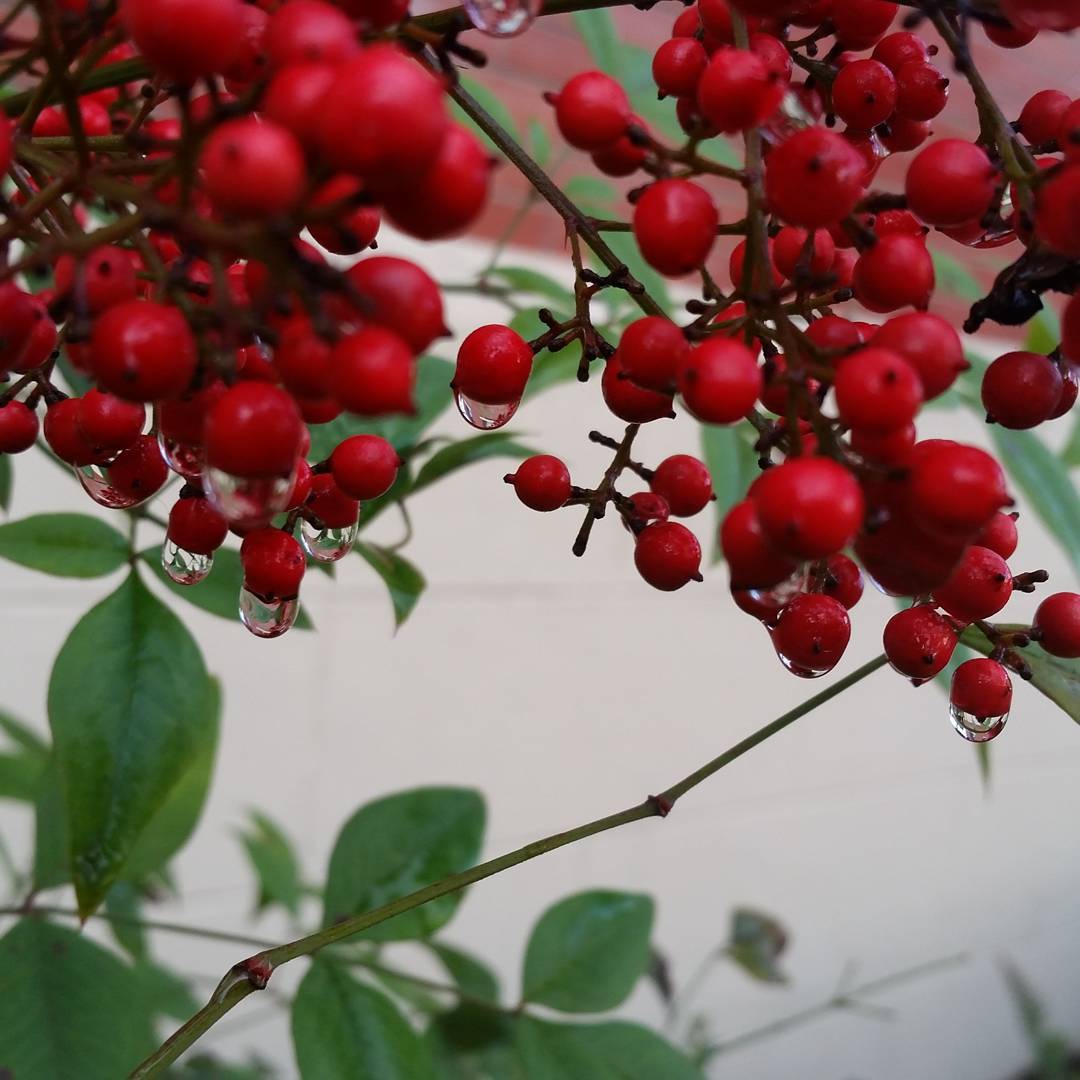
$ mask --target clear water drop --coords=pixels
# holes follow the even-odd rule
[[[978,717],[950,703],[949,710],[950,720],[954,729],[967,741],[978,743],[988,742],[1001,733],[1009,717],[1009,713],[988,717]]]
[[[765,590],[746,590],[746,596],[754,610],[752,613],[769,629],[774,628],[784,607],[797,595],[805,591],[807,583],[807,574],[805,568],[800,568],[787,579],[772,588]]]
[[[464,8],[473,26],[481,32],[494,37],[510,37],[521,33],[528,28],[538,14],[541,7],[541,0],[464,0]]]
[[[239,615],[245,627],[257,637],[269,639],[279,637],[288,631],[294,624],[299,611],[299,597],[283,600],[265,600],[242,586],[239,597]]]
[[[112,509],[128,509],[134,507],[147,500],[153,492],[147,495],[131,494],[122,491],[114,486],[108,477],[107,466],[93,464],[72,467],[83,488],[95,502],[102,506]]]
[[[265,524],[276,514],[287,509],[295,478],[295,471],[287,477],[257,478],[238,477],[213,467],[207,467],[203,473],[203,488],[212,505],[232,524],[245,525]]]
[[[186,479],[199,481],[205,465],[202,448],[172,439],[159,430],[157,434],[158,445],[163,458],[169,468]]]
[[[815,124],[819,118],[809,104],[808,100],[793,89],[787,89],[778,108],[771,118],[760,128],[760,132],[765,141],[771,144],[778,144],[796,132]]]
[[[455,401],[460,414],[470,425],[481,430],[494,430],[503,426],[513,417],[518,408],[520,401],[492,405],[478,402],[455,390]]]
[[[213,555],[198,554],[184,549],[167,537],[162,545],[161,563],[164,570],[171,580],[182,585],[192,585],[201,582],[209,573],[213,565]]]
[[[358,521],[345,528],[317,528],[305,520],[301,525],[301,543],[306,553],[316,562],[327,563],[334,562],[342,558],[353,548],[358,532]]]

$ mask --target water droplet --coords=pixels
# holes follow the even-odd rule
[[[171,580],[182,585],[192,585],[201,582],[209,573],[213,564],[213,555],[198,554],[184,549],[167,537],[162,546],[161,559],[162,567]]]
[[[801,568],[784,581],[768,590],[757,589],[744,591],[743,595],[745,602],[740,602],[739,606],[757,618],[768,628],[774,628],[783,609],[793,597],[806,590],[807,576],[805,568]]]
[[[276,514],[287,509],[295,478],[295,472],[286,477],[256,478],[238,477],[218,469],[207,467],[203,474],[205,493],[216,509],[232,524],[253,525],[266,523]]]
[[[522,33],[533,21],[539,12],[542,0],[464,0],[464,8],[473,26],[485,34],[495,37],[509,37]]]
[[[504,426],[514,415],[519,407],[520,401],[492,405],[478,402],[460,393],[455,391],[455,401],[460,414],[470,425],[481,430],[493,430]]]
[[[352,549],[358,533],[358,521],[345,528],[329,528],[317,529],[305,520],[301,525],[301,543],[306,553],[315,561],[325,563],[333,562],[342,558]]]
[[[242,586],[239,597],[239,614],[244,625],[251,633],[260,638],[276,638],[287,632],[294,624],[299,611],[299,597],[283,600],[265,600]]]
[[[954,728],[962,737],[968,741],[977,743],[988,742],[1001,733],[1009,717],[1009,713],[988,717],[979,717],[950,704],[949,711],[950,720]]]
[[[138,505],[151,496],[148,495],[131,494],[122,491],[113,485],[109,479],[106,466],[93,464],[73,467],[75,473],[84,489],[97,504],[112,509],[127,509]]]
[[[202,448],[172,439],[159,430],[157,434],[158,445],[163,458],[170,469],[187,479],[196,481],[201,479],[204,466],[204,460]]]
[[[821,668],[813,668],[798,664],[778,649],[776,649],[777,655],[785,669],[798,677],[806,679],[813,679],[821,677],[833,669],[834,664]]]
[[[818,118],[810,105],[809,99],[792,89],[788,89],[785,93],[780,105],[774,114],[760,129],[761,135],[768,143],[775,144],[782,142],[791,135],[814,124]]]

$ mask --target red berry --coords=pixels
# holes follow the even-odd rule
[[[847,319],[832,314],[812,321],[805,331],[806,337],[820,349],[841,353],[848,353],[863,343],[863,338],[857,325]]]
[[[20,453],[32,446],[36,440],[39,429],[39,423],[36,413],[21,401],[10,401],[0,407],[0,453]]]
[[[973,544],[990,549],[1006,560],[1015,553],[1018,543],[1018,536],[1015,514],[1008,514],[998,511],[976,535]]]
[[[116,304],[134,298],[136,294],[136,271],[130,252],[115,246],[104,246],[92,251],[81,263],[68,254],[57,259],[54,282],[57,294],[70,296],[76,308],[95,315]]]
[[[714,201],[703,188],[687,180],[660,180],[646,188],[635,204],[633,215],[633,231],[643,257],[654,268],[665,275],[676,276],[688,273],[703,263],[714,244],[719,217]]]
[[[883,0],[836,0],[832,14],[837,40],[848,49],[865,49],[874,44],[888,29],[898,9],[897,4]]]
[[[886,65],[874,59],[861,59],[840,68],[832,87],[833,108],[840,118],[853,127],[864,130],[868,130],[887,120],[893,113],[897,100],[897,80]]]
[[[950,533],[972,533],[984,526],[997,511],[1011,502],[1006,490],[1004,475],[999,464],[988,454],[979,448],[942,440],[917,445],[909,482],[911,509],[927,527]]]
[[[665,94],[682,97],[694,95],[699,81],[709,59],[704,48],[696,39],[689,37],[676,37],[663,42],[653,57],[652,66],[653,78],[659,90]]]
[[[357,178],[344,174],[339,174],[318,187],[308,203],[312,211],[345,204],[340,214],[330,221],[323,220],[309,223],[309,231],[319,245],[335,254],[346,255],[355,254],[370,246],[375,239],[380,225],[380,214],[378,208],[363,201],[363,186]]]
[[[862,523],[864,503],[857,479],[845,468],[830,458],[792,458],[766,472],[757,480],[752,494],[765,538],[780,552],[797,558],[821,558],[835,553],[851,542]]]
[[[1065,31],[1080,28],[1080,14],[1077,10],[1074,0],[1002,0],[1001,6],[1003,14],[1014,22],[1020,22],[1036,29],[1047,29],[1057,31]]]
[[[101,453],[120,451],[132,445],[142,432],[146,417],[146,409],[142,403],[132,402],[91,388],[82,398],[78,418],[81,431],[88,443]]]
[[[142,501],[150,497],[165,484],[169,476],[169,470],[160,452],[156,438],[148,433],[139,436],[108,465],[107,474],[109,485],[126,498]]]
[[[289,131],[310,151],[317,147],[317,123],[320,116],[322,100],[333,84],[336,76],[336,67],[328,63],[297,63],[285,68],[273,76],[262,98],[262,115]]]
[[[1035,218],[1036,236],[1057,253],[1080,259],[1080,164],[1073,164],[1055,172],[1038,187],[1036,193]]]
[[[949,701],[955,709],[982,720],[1006,715],[1011,708],[1012,694],[1011,680],[1006,669],[997,661],[987,658],[975,658],[962,663],[953,674]]]
[[[881,134],[881,139],[885,149],[892,153],[906,152],[916,149],[928,139],[931,133],[931,128],[928,121],[911,120],[894,114]]]
[[[567,467],[559,458],[549,455],[536,455],[521,462],[516,472],[505,476],[503,480],[513,486],[520,501],[531,509],[543,512],[553,511],[563,506],[571,496],[571,479]]]
[[[740,240],[730,254],[728,267],[730,279],[734,288],[741,292],[745,286],[744,274],[746,261],[747,240]],[[774,287],[779,289],[783,282],[783,276],[777,268],[774,259],[775,241],[770,237],[765,243],[765,257],[762,261],[767,265],[767,273]]]
[[[790,82],[793,69],[793,62],[789,53],[783,42],[771,33],[758,33],[750,34],[749,43],[750,49],[762,59],[771,78],[780,82],[785,90]]]
[[[453,386],[458,393],[483,404],[500,405],[519,401],[523,394],[532,369],[533,353],[527,342],[515,331],[506,326],[494,324],[479,327],[466,337],[459,348]]]
[[[85,466],[97,461],[100,455],[88,442],[82,432],[78,421],[81,402],[79,398],[66,398],[49,406],[44,417],[43,432],[46,441],[58,458],[67,463],[76,466]]]
[[[1067,161],[1074,162],[1080,161],[1080,98],[1071,103],[1061,116],[1055,136],[1060,149]]]
[[[596,151],[614,143],[624,134],[631,114],[629,101],[621,85],[609,76],[597,71],[588,71],[572,77],[554,99],[557,124],[562,135],[571,146],[588,151]]]
[[[8,367],[17,360],[31,338],[38,318],[38,309],[34,303],[32,297],[9,281],[0,282],[0,367]]]
[[[58,336],[57,329],[42,299],[42,293],[32,297],[33,317],[33,325],[29,336],[19,353],[10,363],[11,370],[24,374],[39,367],[54,353]],[[68,346],[69,359],[74,345],[69,341]],[[0,354],[4,348],[0,343]]]
[[[854,353],[841,362],[834,380],[834,388],[838,413],[842,421],[851,428],[867,430],[876,433],[885,433],[908,426],[916,415],[923,399],[921,381],[913,366],[900,354],[880,347],[869,347]]]
[[[878,329],[872,340],[875,346],[892,350],[903,356],[918,372],[926,401],[938,396],[951,386],[959,374],[970,366],[964,357],[961,340],[952,325],[938,316],[926,313],[908,313],[891,318]]]
[[[663,591],[675,591],[699,576],[701,553],[700,545],[692,532],[677,522],[664,521],[650,524],[638,534],[634,555],[635,564],[642,578],[653,587]]]
[[[983,148],[959,139],[944,139],[931,144],[919,153],[909,167],[905,184],[908,206],[919,218],[931,225],[950,226],[981,219],[992,204],[996,188],[997,172]]]
[[[904,63],[910,61],[925,61],[929,59],[930,50],[925,41],[917,34],[905,31],[899,31],[887,35],[878,42],[873,51],[872,58],[883,64],[895,74]]]
[[[790,559],[777,553],[767,542],[761,527],[754,498],[747,498],[734,505],[725,516],[720,529],[720,545],[730,570],[731,586],[733,590],[758,590],[771,588],[790,578],[798,566]]]
[[[231,475],[245,478],[287,476],[292,473],[300,453],[303,424],[292,397],[284,391],[270,384],[261,382],[241,382],[226,391],[210,408],[205,420],[204,437],[207,464]]]
[[[615,142],[592,153],[592,160],[597,169],[607,175],[615,177],[623,177],[631,175],[639,169],[648,156],[647,148],[634,142],[628,135],[624,134]],[[645,130],[647,125],[637,116],[631,116],[630,125]],[[679,99],[680,103],[685,99]]]
[[[1021,48],[1035,39],[1038,34],[1038,30],[1023,23],[1011,23],[1007,22],[1003,25],[996,23],[987,22],[982,24],[985,32],[989,40],[1000,47],[1010,49]]]
[[[688,409],[704,423],[732,424],[746,416],[762,392],[762,374],[753,354],[747,346],[732,338],[712,336],[690,350],[678,374],[678,388]]]
[[[380,416],[398,413],[411,414],[414,410],[413,396],[416,368],[415,358],[407,345],[396,333],[379,326],[367,326],[342,338],[334,345],[331,357],[333,395],[345,410],[361,415]]]
[[[967,549],[947,582],[934,591],[934,601],[952,616],[964,622],[970,622],[991,617],[1003,608],[1010,598],[1013,588],[1012,576],[1004,559],[997,553],[987,548],[974,545]]]
[[[631,517],[639,526],[643,526],[651,521],[667,521],[671,512],[666,500],[661,496],[650,491],[648,492],[636,492],[628,498],[632,505]]]
[[[884,650],[892,666],[900,673],[912,679],[923,680],[929,679],[944,669],[951,658],[958,642],[958,632],[950,621],[927,603],[900,611],[886,623],[883,635]]]
[[[339,64],[353,57],[359,49],[353,28],[345,14],[337,7],[322,0],[288,0],[271,15],[264,32],[263,46],[269,63],[274,71],[299,63],[317,62]]]
[[[173,506],[169,514],[167,535],[178,547],[195,554],[212,555],[224,542],[228,533],[228,522],[204,497],[181,497]]]
[[[302,397],[322,397],[330,394],[332,377],[331,345],[316,334],[307,318],[299,318],[286,325],[281,334],[274,355],[274,367],[282,382],[292,394]]]
[[[835,256],[835,243],[827,230],[821,229],[814,230],[812,246],[807,260],[804,255],[808,234],[806,230],[791,225],[780,230],[775,238],[772,251],[777,270],[786,277],[793,279],[801,265],[805,265],[807,271],[812,278],[820,278],[831,269]]]
[[[401,460],[393,446],[379,435],[359,434],[344,439],[335,449],[329,459],[331,471],[338,487],[347,495],[359,500],[374,499],[384,494],[394,483]]]
[[[427,272],[411,261],[389,256],[372,256],[359,261],[347,271],[347,277],[365,301],[364,317],[395,332],[418,354],[423,353],[435,339],[448,333],[444,323],[442,299],[437,285]]]
[[[1041,354],[1023,351],[1013,351],[996,358],[985,371],[982,382],[982,401],[990,420],[1008,429],[1028,429],[1036,426],[1049,418],[1059,403],[1063,387],[1062,375],[1055,363]]]
[[[1060,91],[1051,89],[1038,92],[1028,99],[1021,111],[1016,128],[1032,146],[1056,141],[1066,113],[1072,104],[1072,97]]]
[[[931,63],[913,60],[904,64],[896,71],[897,89],[896,109],[898,117],[907,121],[925,122],[933,119],[941,113],[948,100],[949,80]]]
[[[333,476],[327,473],[312,474],[309,498],[306,502],[306,507],[326,529],[347,529],[356,524],[360,507],[359,501],[345,493],[338,487]]]
[[[852,448],[863,457],[871,461],[896,467],[905,467],[910,460],[916,440],[916,429],[913,423],[903,427],[880,433],[861,429],[853,429],[849,435]]]
[[[733,133],[761,125],[774,114],[781,101],[786,87],[785,82],[769,69],[762,57],[753,51],[724,46],[714,52],[697,88],[697,104],[702,115],[720,132]]]
[[[1052,655],[1070,659],[1080,658],[1080,594],[1063,592],[1046,597],[1040,604],[1033,619],[1033,627],[1038,633],[1038,639],[1043,649]]]
[[[850,619],[843,604],[827,595],[803,593],[795,596],[782,610],[772,634],[777,653],[798,673],[818,674],[832,669],[839,662],[850,640]]]
[[[893,234],[881,238],[869,249],[860,255],[854,269],[854,285],[856,297],[863,306],[874,312],[889,312],[908,305],[921,309],[926,308],[934,288],[935,278],[933,263],[925,244],[921,239],[902,234]]]
[[[822,227],[838,221],[852,212],[862,192],[864,167],[862,156],[840,135],[821,127],[809,127],[790,136],[772,150],[766,161],[765,186],[768,202],[773,211],[787,223],[807,227]]]
[[[861,598],[864,589],[863,576],[857,564],[850,558],[842,554],[835,554],[827,558],[824,583],[821,591],[841,603],[848,611],[855,606]]]
[[[618,347],[621,364],[628,377],[639,386],[656,391],[668,391],[674,385],[678,372],[691,349],[680,328],[667,318],[659,316],[647,316],[629,324],[623,332]]]
[[[122,0],[120,7],[121,18],[139,51],[155,68],[174,80],[188,83],[226,71],[239,55],[243,43],[245,27],[244,4],[239,0]]]
[[[251,592],[268,601],[291,599],[297,595],[306,567],[303,551],[293,536],[279,529],[265,527],[252,530],[245,535],[241,546],[240,555],[244,573],[244,585]]]
[[[701,461],[689,455],[679,454],[664,459],[654,471],[650,481],[650,488],[666,500],[671,514],[680,517],[693,516],[702,510],[714,497],[709,471]]]
[[[628,423],[646,423],[660,418],[673,416],[671,396],[639,387],[626,375],[618,351],[606,362],[601,381],[601,388],[605,403],[613,414]]]
[[[149,300],[130,300],[111,307],[95,320],[90,341],[90,349],[94,373],[98,381],[110,392],[129,400],[146,402],[179,396],[188,388],[195,372],[197,356],[194,338],[183,315],[177,308]]]

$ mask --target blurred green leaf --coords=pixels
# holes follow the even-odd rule
[[[519,144],[523,142],[522,138],[512,117],[502,99],[482,83],[462,74],[458,76],[462,86]],[[460,106],[454,103],[452,109],[458,121],[470,129],[489,145],[494,145],[484,132]]]
[[[937,286],[940,291],[968,300],[977,300],[983,295],[984,291],[972,274],[960,263],[955,258],[940,251],[931,251]]]
[[[151,961],[146,960],[136,963],[134,972],[141,985],[141,991],[148,1007],[155,1016],[180,1021],[186,1020],[198,1010],[202,1003],[194,994],[188,982],[178,974]],[[216,1074],[213,1080],[224,1080],[225,1074]],[[174,1077],[171,1071],[167,1076]]]
[[[1080,467],[1080,414],[1074,422],[1069,438],[1061,454],[1062,460],[1069,469]]]
[[[644,285],[648,292],[664,311],[670,314],[674,307],[665,279],[647,264],[642,257],[632,234],[624,232],[605,233],[605,241],[614,253],[630,270],[633,276]]]
[[[426,581],[419,569],[398,552],[363,541],[357,541],[355,549],[381,577],[388,590],[393,608],[396,629],[401,627],[413,611],[426,585]]]
[[[519,460],[532,455],[535,451],[515,441],[510,433],[497,431],[453,442],[443,447],[430,457],[419,470],[412,488],[414,493],[449,474],[472,463],[492,457],[507,457]]]
[[[787,977],[779,970],[778,961],[787,946],[787,935],[782,925],[774,918],[761,912],[746,908],[737,908],[732,915],[731,935],[727,948],[728,956],[746,972],[756,979],[767,982],[787,982]]]
[[[32,803],[37,799],[44,773],[48,765],[50,752],[48,745],[31,729],[6,713],[0,712],[0,727],[13,745],[13,752],[0,754],[0,798]]]
[[[259,912],[279,903],[293,916],[298,915],[302,892],[302,885],[299,864],[292,845],[282,829],[266,815],[254,809],[249,814],[249,826],[239,833],[239,838],[255,872],[258,884],[255,911]]]
[[[1060,321],[1055,311],[1048,307],[1044,307],[1030,321],[1024,347],[1028,351],[1047,355],[1057,349],[1061,340]]]
[[[23,566],[57,576],[79,578],[91,578],[106,575],[124,565],[128,556],[128,543],[125,536],[105,521],[88,515],[72,513],[53,513],[37,515],[0,525],[0,556]]]
[[[528,121],[528,148],[531,155],[542,168],[546,168],[551,159],[551,143],[550,138],[546,130],[534,116]]]
[[[714,503],[715,525],[711,540],[712,560],[715,564],[723,559],[719,543],[719,526],[730,508],[745,497],[746,490],[759,471],[757,464],[758,456],[740,426],[721,426],[702,424],[700,428],[703,459],[710,473],[716,498]]]
[[[11,501],[13,485],[13,470],[10,455],[0,455],[0,506],[5,512],[9,510]]]
[[[619,200],[619,194],[610,182],[594,175],[582,174],[570,178],[564,185],[564,193],[583,210],[595,217],[601,218],[612,215]]]
[[[493,972],[480,960],[461,950],[437,941],[428,942],[429,947],[439,959],[458,988],[469,996],[497,1002],[499,994],[498,982]]]
[[[140,924],[141,898],[138,887],[134,882],[119,882],[112,886],[105,898],[105,911],[109,919],[109,929],[116,940],[135,961],[147,958],[148,948],[144,929]]]
[[[166,1074],[167,1080],[273,1080],[277,1075],[271,1066],[255,1057],[251,1058],[247,1064],[239,1065],[222,1061],[208,1054],[197,1054],[191,1057],[185,1057],[184,1061]]]
[[[487,276],[501,282],[516,292],[542,298],[564,309],[573,310],[575,301],[573,289],[543,273],[529,268],[497,266],[488,271]]]
[[[592,58],[599,69],[610,75],[617,77],[623,75],[622,48],[610,12],[602,8],[573,12],[574,23]]]
[[[523,978],[523,999],[567,1012],[598,1012],[616,1007],[626,999],[649,964],[654,904],[649,896],[598,890],[573,895],[549,907],[541,916],[531,934],[525,955]]]
[[[89,377],[72,364],[65,349],[61,349],[61,354],[58,360],[57,365],[68,387],[74,396],[82,396],[93,387],[93,382]]]

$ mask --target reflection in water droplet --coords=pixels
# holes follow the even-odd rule
[[[988,717],[978,717],[955,706],[950,703],[949,715],[953,727],[963,738],[971,742],[981,743],[990,741],[1001,733],[1009,717],[1007,712],[1001,715]]]
[[[497,37],[507,37],[521,34],[533,21],[541,8],[541,0],[464,0],[464,8],[473,26],[487,35]]]
[[[138,505],[150,497],[149,495],[131,494],[117,489],[108,479],[107,466],[91,465],[73,467],[75,473],[84,489],[97,504],[114,509],[127,509]]]
[[[187,479],[200,480],[204,466],[203,449],[167,437],[159,430],[157,435],[158,445],[163,458],[170,469]]]
[[[786,91],[779,107],[770,119],[759,129],[764,140],[772,145],[782,142],[791,135],[814,124],[818,118],[808,106],[808,102],[794,90],[790,89]]]
[[[299,609],[299,598],[266,601],[242,586],[239,597],[239,614],[244,626],[254,635],[261,638],[275,638],[284,634],[294,625]]]
[[[167,537],[162,545],[161,560],[162,566],[167,575],[177,584],[190,585],[200,583],[209,573],[213,564],[213,555],[198,554],[184,549]]]
[[[352,549],[358,533],[358,522],[348,527],[317,529],[305,520],[301,525],[301,543],[306,553],[315,561],[325,563],[334,562],[345,556]]]
[[[493,430],[503,426],[514,416],[521,401],[491,405],[478,402],[460,393],[455,391],[455,401],[460,414],[470,425],[481,430]]]
[[[748,602],[743,610],[750,610],[768,628],[774,628],[784,607],[797,595],[806,590],[807,576],[805,568],[801,567],[783,582],[767,590],[746,590],[745,595]]]
[[[295,478],[295,472],[286,477],[260,478],[248,478],[238,477],[218,469],[207,467],[203,474],[203,485],[206,495],[217,510],[232,524],[253,525],[266,523],[276,514],[287,508]]]

